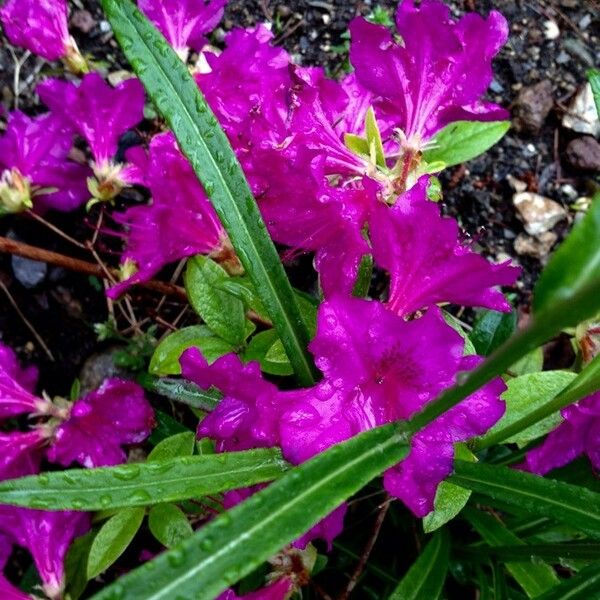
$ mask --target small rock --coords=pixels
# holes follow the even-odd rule
[[[556,59],[556,63],[562,65],[566,64],[571,60],[569,55],[563,50],[562,49]]]
[[[589,83],[582,87],[575,97],[562,121],[562,125],[567,128],[577,132],[592,135],[596,137],[600,137],[600,125],[591,86]]]
[[[105,20],[101,20],[99,24],[100,30],[103,33],[107,33],[112,30],[109,22]]]
[[[579,59],[590,67],[594,67],[594,59],[590,52],[586,48],[579,40],[574,38],[570,38],[565,40],[564,45],[565,49],[574,57]]]
[[[533,134],[538,133],[545,121],[554,104],[554,100],[552,96],[552,84],[547,79],[534,85],[522,88],[516,100],[514,110],[514,125],[517,130]]]
[[[567,159],[570,165],[577,169],[584,171],[600,171],[600,143],[594,138],[590,136],[585,136],[572,140],[568,145],[566,151]]]
[[[97,23],[89,11],[85,10],[75,10],[71,18],[71,25],[82,32],[87,34],[95,27]]]
[[[527,189],[527,183],[509,174],[507,177],[507,181],[513,190],[519,193],[525,192]]]
[[[544,36],[549,40],[553,40],[557,39],[560,35],[560,30],[558,26],[555,21],[549,19],[544,22],[543,26],[544,30]]]
[[[531,237],[522,233],[518,235],[514,243],[515,252],[519,255],[529,256],[545,262],[551,249],[557,241],[558,237],[554,232],[546,232],[536,237]]]
[[[45,279],[48,269],[48,265],[43,262],[36,261],[18,256],[14,255],[11,258],[11,263],[13,272],[17,280],[27,289],[32,289],[38,286]]]
[[[570,184],[565,184],[560,187],[559,191],[567,200],[572,201],[576,200],[578,197],[578,193],[577,189]]]
[[[581,30],[585,30],[592,22],[592,16],[588,13],[586,13],[580,20],[578,24],[578,25]]]
[[[98,388],[107,379],[113,377],[123,377],[125,372],[114,365],[113,353],[120,348],[112,347],[103,352],[92,355],[84,362],[79,376],[82,395]]]
[[[493,93],[498,94],[502,93],[504,90],[504,86],[495,79],[493,79],[490,85],[490,89]]]
[[[538,236],[550,230],[559,222],[567,217],[567,212],[561,205],[554,201],[541,195],[529,192],[524,192],[513,195],[513,203],[517,210],[519,218],[523,221],[525,230],[531,235]]]

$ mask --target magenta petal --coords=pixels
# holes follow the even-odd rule
[[[223,16],[227,0],[138,0],[138,6],[163,34],[176,51],[185,51],[188,47],[199,51],[206,42],[205,36],[216,28]]]
[[[317,539],[325,540],[329,553],[333,548],[333,540],[340,535],[343,530],[344,520],[347,510],[347,504],[344,503],[324,518],[299,539],[294,542],[294,546],[304,550],[311,541]]]
[[[514,284],[521,270],[506,263],[493,265],[460,242],[458,225],[454,219],[441,216],[437,205],[427,200],[426,193],[428,179],[424,176],[411,190],[400,197],[392,209],[381,204],[376,206],[370,219],[373,254],[378,265],[390,272],[391,284],[388,305],[390,309],[401,315],[406,315],[425,307],[442,302],[448,302],[469,306],[480,306],[501,311],[510,311],[510,306],[496,286]]]
[[[135,206],[122,213],[114,215],[116,220],[127,228],[127,246],[121,261],[133,260],[139,270],[130,278],[111,289],[109,296],[115,298],[132,284],[149,280],[165,265],[196,254],[209,254],[219,248],[226,235],[215,211],[188,161],[181,153],[172,134],[168,133],[153,137],[148,159],[138,152],[128,154],[129,158],[136,161],[129,170],[131,177],[149,188],[152,194],[152,204]]]
[[[32,556],[41,579],[44,591],[48,597],[54,600],[59,600],[63,594],[65,583],[64,561],[70,545],[74,538],[85,533],[90,527],[89,514],[70,511],[60,512],[50,512],[16,507],[0,506],[0,529],[11,536],[17,544],[28,549]]]
[[[6,371],[0,366],[0,420],[26,413],[35,413],[46,404],[43,400],[37,398],[18,384],[16,380]]]
[[[266,587],[251,593],[239,596],[232,590],[228,590],[219,595],[217,600],[285,600],[293,588],[293,584],[291,580],[287,578],[282,578]]]
[[[122,445],[142,442],[150,433],[154,425],[154,412],[145,397],[142,388],[135,383],[118,379],[109,379],[97,390],[88,394],[73,404],[69,418],[58,428],[51,446],[48,451],[48,460],[67,466],[76,461],[89,468],[94,467],[115,465],[127,461]]]
[[[72,83],[54,79],[49,79],[40,84],[36,89],[42,100],[52,111],[61,117],[89,143],[96,165],[103,165],[114,158],[117,152],[119,137],[143,119],[144,91],[142,84],[136,79],[125,80],[113,88],[97,73],[90,73],[84,77],[79,86]]]
[[[42,452],[41,451],[46,441],[40,430],[34,430],[27,432],[20,432],[0,433],[0,480],[16,478],[25,475],[33,474],[41,459]]]
[[[14,351],[9,347],[0,342],[0,369],[4,370],[7,374],[23,388],[29,392],[33,392],[37,386],[38,376],[38,369],[34,366],[30,366],[22,368]]]
[[[8,0],[0,9],[0,17],[6,36],[12,44],[23,47],[38,55],[51,61],[59,59],[65,55],[65,49],[69,42],[67,4],[65,0]]]
[[[550,432],[542,444],[527,453],[524,468],[539,475],[543,475],[555,468],[562,467],[581,455],[588,455],[595,469],[600,469],[600,391],[561,411],[564,421],[554,430]]]
[[[508,37],[508,26],[505,19],[493,10],[487,20],[471,13],[457,22],[451,17],[449,7],[436,0],[425,0],[417,7],[413,0],[404,0],[399,6],[396,17],[398,31],[403,41],[402,46],[397,43],[386,28],[368,23],[363,19],[356,19],[350,26],[352,36],[351,61],[356,70],[356,75],[361,84],[383,100],[379,106],[405,133],[408,139],[418,147],[450,121],[449,114],[456,114],[457,109],[478,105],[478,109],[470,111],[476,120],[485,119],[490,106],[479,102],[492,79],[491,61]]]

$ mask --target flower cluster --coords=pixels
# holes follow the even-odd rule
[[[0,435],[0,481],[38,473],[44,460],[67,467],[75,463],[88,467],[109,466],[125,462],[126,458],[123,445],[139,443],[149,435],[154,423],[154,414],[140,387],[133,383],[118,379],[109,379],[98,389],[73,402],[60,398],[50,399],[45,395],[38,397],[33,393],[37,380],[37,371],[32,368],[22,369],[10,347],[0,345],[0,417],[3,429]],[[45,594],[52,599],[61,598],[64,590],[64,560],[71,541],[89,529],[89,516],[85,513],[44,511],[42,506],[37,509],[0,506],[0,567],[4,567],[14,543],[30,551],[40,576]],[[27,598],[26,594],[21,594],[0,576],[0,590],[4,590],[4,597]],[[14,428],[12,417],[26,415],[32,424],[27,430]]]

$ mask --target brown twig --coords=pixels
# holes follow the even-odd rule
[[[71,257],[3,237],[0,237],[0,252],[23,257],[61,267],[70,270],[99,277],[105,279],[109,279],[108,274],[116,278],[118,277],[118,270],[105,268],[100,265]],[[186,292],[181,286],[155,280],[137,284],[147,289],[169,296],[175,296],[182,300],[187,300]]]
[[[391,502],[390,497],[380,505],[375,523],[369,539],[363,551],[358,564],[347,585],[345,590],[339,596],[338,600],[347,600],[355,587],[367,563],[369,557],[376,543]]]

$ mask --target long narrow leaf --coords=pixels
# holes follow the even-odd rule
[[[530,598],[536,597],[558,584],[559,580],[552,568],[548,564],[533,562],[531,554],[526,565],[523,561],[516,562],[510,561],[506,562],[506,568]],[[470,509],[462,513],[486,542],[492,547],[507,544],[515,544],[526,547],[522,541],[505,527],[502,523],[492,516],[480,511]]]
[[[189,160],[218,214],[244,267],[248,273],[280,337],[299,381],[306,386],[314,382],[314,366],[306,350],[309,339],[308,330],[302,318],[292,289],[241,168],[225,135],[187,68],[162,36],[130,0],[102,0],[104,11],[123,50],[154,103],[175,134],[182,150]]]
[[[175,502],[273,480],[280,476],[288,467],[276,450],[253,450],[245,452],[175,458],[170,460],[92,469],[78,469],[48,473],[0,482],[0,503],[46,510],[80,510],[89,511],[156,504],[164,502]]]
[[[453,483],[489,497],[491,504],[495,500],[538,515],[551,517],[557,521],[570,525],[597,538],[600,537],[600,495],[584,488],[552,480],[506,467],[488,465],[463,461],[455,461],[455,473],[450,479]]]
[[[584,568],[577,574],[565,580],[559,585],[537,598],[536,600],[600,600],[600,561]]]
[[[132,572],[96,595],[93,600],[109,600],[118,595],[119,600],[170,600],[174,598],[196,600],[211,600],[253,570],[270,556],[305,532],[381,472],[404,458],[408,452],[408,447],[395,426],[388,425],[359,435],[344,443],[333,447],[285,475],[280,479],[238,506],[217,518],[181,544]]]
[[[446,530],[440,530],[431,540],[403,578],[388,600],[437,600],[441,593],[448,569],[450,543]]]

